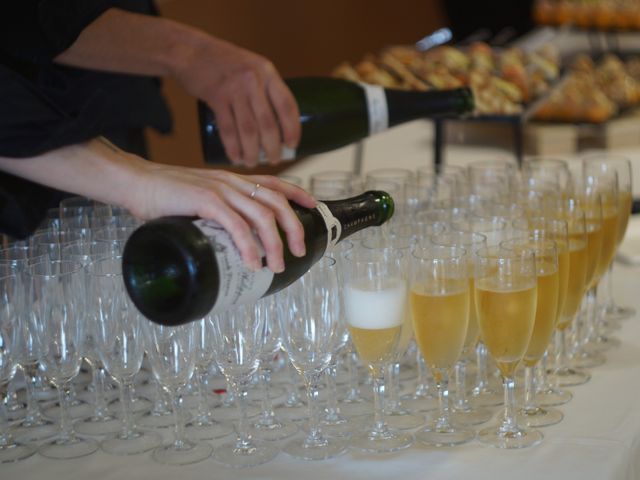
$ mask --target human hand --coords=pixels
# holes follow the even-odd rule
[[[260,249],[254,231],[266,253],[268,267],[275,272],[280,272],[284,269],[283,246],[278,230],[278,225],[285,234],[289,250],[296,256],[305,255],[304,232],[303,227],[289,204],[289,200],[311,209],[316,203],[312,196],[301,188],[272,176],[262,175],[238,175],[227,171],[191,168],[154,164],[145,161],[132,192],[125,205],[137,217],[148,219],[166,215],[192,215],[217,221],[229,232],[239,250],[246,265],[255,270],[262,268]]]
[[[203,100],[215,114],[220,136],[228,158],[235,164],[254,166],[258,163],[260,151],[264,152],[269,163],[279,163],[283,144],[294,149],[299,142],[301,131],[298,106],[292,94],[270,61],[259,55],[222,40],[204,34],[176,57],[180,59],[173,69],[173,75],[189,93]]]

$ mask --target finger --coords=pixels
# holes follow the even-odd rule
[[[250,226],[244,218],[230,207],[227,203],[216,194],[207,189],[207,194],[205,200],[200,202],[202,206],[197,210],[196,215],[201,218],[213,220],[219,223],[231,236],[235,245],[238,249],[245,264],[252,270],[256,271],[262,268],[262,262],[261,249],[252,231]]]
[[[257,81],[251,81],[252,85],[248,85],[250,96],[249,101],[253,111],[254,116],[257,121],[260,145],[270,164],[277,164],[281,161],[282,140],[280,131],[274,111],[270,102],[262,85],[259,85]]]
[[[259,141],[258,128],[255,117],[247,97],[243,95],[238,95],[232,103],[232,108],[239,137],[242,153],[242,163],[248,166],[252,167],[257,165],[259,156]]]
[[[275,112],[281,131],[282,139],[287,146],[294,149],[298,146],[301,136],[300,112],[295,98],[290,90],[281,78],[275,74],[268,78],[266,86],[267,90],[267,94]]]
[[[250,198],[266,206],[274,213],[276,222],[281,228],[287,239],[287,244],[291,253],[299,257],[304,256],[306,252],[304,228],[299,218],[291,206],[285,195],[281,192],[266,187],[256,182],[252,187]]]
[[[255,231],[261,241],[267,260],[267,265],[273,271],[277,273],[284,271],[283,244],[277,227],[275,212],[266,206],[244,194],[234,188],[229,187],[225,194],[225,199],[231,207],[241,215],[251,226]]]
[[[248,177],[254,181],[271,189],[281,192],[288,199],[306,208],[315,208],[317,201],[309,192],[298,186],[273,176],[263,175],[252,175]]]
[[[224,147],[226,156],[232,163],[237,165],[241,163],[242,153],[239,134],[236,127],[236,123],[233,112],[230,105],[226,103],[219,103],[214,106],[210,105],[215,114],[216,124],[218,128],[218,132]]]

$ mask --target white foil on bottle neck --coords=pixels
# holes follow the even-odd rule
[[[325,252],[337,244],[340,239],[342,231],[342,226],[339,220],[334,216],[329,208],[322,202],[318,202],[315,209],[320,213],[325,223],[327,230],[327,244]]]
[[[369,136],[383,131],[389,129],[389,118],[387,101],[383,86],[373,85],[365,83],[360,83],[360,84],[364,90],[367,105],[369,124]]]

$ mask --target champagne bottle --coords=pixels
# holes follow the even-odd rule
[[[139,311],[150,320],[164,325],[176,325],[203,318],[206,314],[223,311],[235,305],[252,302],[283,289],[300,277],[322,256],[327,248],[365,227],[383,224],[393,215],[394,202],[386,192],[369,191],[360,195],[342,200],[319,202],[316,208],[308,209],[292,203],[292,207],[302,223],[305,232],[306,254],[302,257],[293,256],[284,242],[285,271],[275,274],[266,267],[256,272],[249,270],[245,265],[229,234],[217,222],[189,217],[165,217],[147,222],[134,231],[126,243],[123,254],[123,277],[127,292]]]
[[[474,109],[473,94],[469,88],[461,88],[450,90],[410,91],[384,88],[376,85],[362,84],[332,77],[301,77],[286,80],[298,103],[302,128],[302,135],[297,150],[283,148],[282,159],[286,160],[332,150],[349,144],[397,125],[416,119],[447,115],[460,116]],[[204,103],[199,102],[199,111],[201,134],[205,161],[209,163],[222,163],[227,162],[225,153],[212,112]]]

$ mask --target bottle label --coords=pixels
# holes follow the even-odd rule
[[[219,223],[209,220],[199,219],[193,222],[209,239],[216,258],[220,277],[218,297],[210,313],[221,312],[233,306],[257,301],[266,293],[272,282],[274,273],[266,267],[258,271],[251,271],[244,264],[239,251],[235,245],[229,233]]]
[[[387,101],[383,86],[360,83],[364,90],[368,109],[369,127],[369,134],[372,135],[388,129],[389,125]]]
[[[325,223],[327,230],[327,246],[325,250],[326,251],[337,244],[340,239],[342,230],[342,226],[340,222],[332,213],[325,203],[318,202],[315,209],[320,213]]]
[[[290,161],[295,159],[297,154],[296,149],[283,145],[281,148],[281,152],[280,159],[283,161]],[[267,157],[264,151],[261,149],[259,152],[259,159],[258,157],[259,164],[267,164]]]

